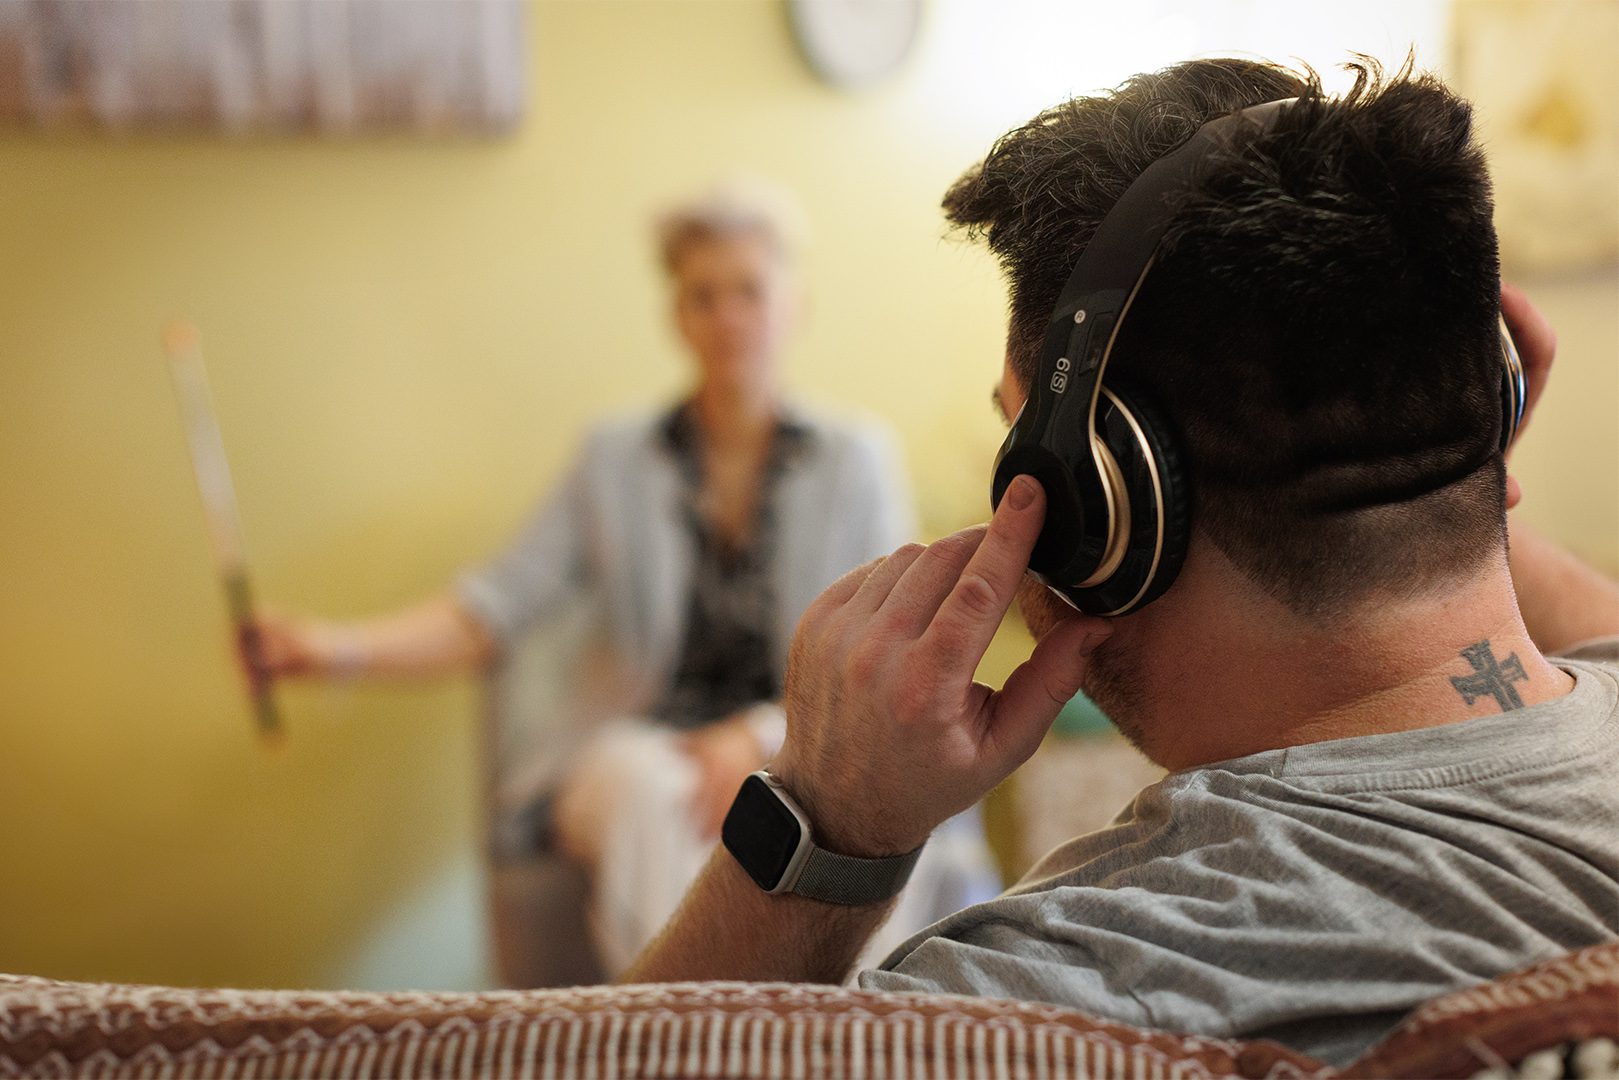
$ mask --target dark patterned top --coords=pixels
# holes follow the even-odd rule
[[[704,478],[700,434],[692,408],[688,402],[674,409],[663,424],[663,434],[685,480],[683,510],[694,541],[695,558],[684,638],[670,686],[652,715],[681,730],[701,727],[755,703],[777,699],[782,688],[772,653],[772,629],[777,601],[772,572],[778,537],[774,497],[780,474],[808,437],[807,429],[784,418],[778,421],[763,471],[755,526],[744,547],[735,547],[715,532],[698,507]]]

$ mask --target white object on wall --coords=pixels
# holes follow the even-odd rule
[[[0,0],[0,123],[87,124],[119,129],[188,127],[227,130],[314,130],[343,133],[364,130],[501,132],[516,126],[525,101],[522,0],[78,0]]]
[[[922,0],[788,0],[788,11],[794,37],[809,66],[824,82],[842,89],[856,89],[875,83],[899,67],[911,51],[919,30],[922,14]]]

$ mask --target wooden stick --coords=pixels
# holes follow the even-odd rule
[[[210,393],[196,328],[188,321],[176,319],[163,330],[163,347],[169,361],[205,518],[211,551],[225,590],[228,607],[236,632],[238,647],[247,664],[254,710],[261,735],[278,736],[282,729],[255,616],[234,489]]]

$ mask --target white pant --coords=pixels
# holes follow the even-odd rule
[[[619,719],[606,725],[577,760],[570,782],[575,788],[578,809],[599,830],[591,916],[598,951],[609,978],[622,973],[667,922],[713,850],[714,840],[701,837],[690,810],[699,777],[697,766],[677,745],[680,732],[642,719]],[[1001,890],[984,838],[976,806],[942,825],[931,838],[894,910],[862,955],[862,966],[873,964],[916,932],[960,908],[989,899]]]

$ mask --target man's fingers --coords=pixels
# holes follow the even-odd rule
[[[826,589],[812,604],[812,609],[839,608],[853,597],[867,577],[875,571],[886,559],[878,558],[861,565],[848,572]]]
[[[1062,708],[1080,691],[1094,649],[1109,636],[1112,627],[1100,618],[1074,617],[1061,620],[1042,638],[1027,661],[1016,669],[991,701],[985,740],[1010,770],[1033,753]]]
[[[913,561],[890,591],[880,610],[883,623],[907,638],[920,638],[959,579],[964,569],[987,535],[987,526],[977,525],[938,540]]]
[[[913,543],[903,546],[878,564],[876,568],[866,577],[854,594],[844,606],[848,611],[868,614],[878,609],[904,574],[926,550],[922,545]]]
[[[1045,496],[1039,484],[1029,476],[1018,476],[1009,486],[979,545],[921,638],[922,650],[934,670],[967,683],[1012,602],[1044,520]]]

